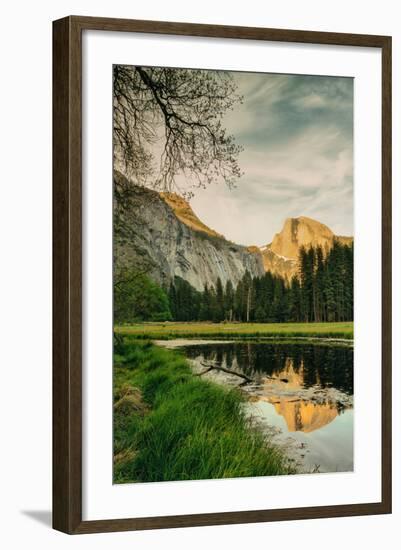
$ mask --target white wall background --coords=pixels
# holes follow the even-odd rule
[[[230,526],[69,537],[50,530],[51,482],[51,118],[51,20],[71,14],[286,28],[393,35],[394,183],[394,281],[401,281],[401,195],[399,183],[401,176],[401,16],[398,0],[383,0],[379,3],[343,0],[327,3],[316,0],[265,2],[254,0],[235,4],[231,1],[202,0],[198,3],[154,0],[141,3],[118,0],[67,0],[32,2],[15,0],[2,9],[0,113],[1,148],[0,179],[1,266],[0,270],[1,374],[0,418],[2,426],[0,480],[0,541],[6,549],[29,547],[46,549],[83,548],[175,548],[242,548],[251,545],[273,548],[307,547],[311,550],[323,547],[327,550],[355,548],[373,549],[385,545],[393,549],[398,544],[389,542],[400,538],[401,504],[400,469],[401,459],[401,401],[398,389],[401,383],[401,350],[399,334],[401,327],[401,294],[399,286],[394,288],[394,512],[392,516],[334,519],[268,524]]]

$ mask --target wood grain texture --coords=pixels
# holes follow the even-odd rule
[[[392,421],[391,415],[392,407],[392,277],[392,44],[391,37],[387,37],[382,48],[382,501],[387,508],[387,512],[391,514],[392,504]]]
[[[81,94],[80,86],[81,74],[80,33],[68,18],[54,22],[53,33],[53,527],[66,532],[73,532],[81,522],[81,489],[82,405],[81,324],[82,320],[81,293],[82,284],[81,267],[82,256],[81,243]]]
[[[261,28],[249,27],[171,22],[106,18],[71,16],[71,21],[81,29],[126,32],[135,32],[157,34],[162,34],[216,38],[224,38],[258,40],[305,43],[350,46],[382,47],[388,37],[377,35],[352,34],[298,30]]]
[[[391,37],[380,36],[314,32],[309,31],[206,25],[72,16],[53,22],[53,528],[71,534],[260,522],[390,513],[391,509]],[[381,48],[382,54],[382,319],[382,501],[377,503],[221,513],[89,521],[82,521],[82,242],[81,127],[82,129],[81,98],[81,36],[84,29],[207,37],[258,40]]]

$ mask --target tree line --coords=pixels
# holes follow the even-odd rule
[[[236,287],[229,281],[224,285],[219,278],[214,286],[205,286],[203,292],[199,292],[183,279],[176,277],[168,290],[169,304],[172,319],[177,321],[250,322],[333,322],[353,320],[353,245],[349,246],[336,241],[326,255],[321,246],[300,249],[298,274],[289,282],[283,277],[267,272],[261,277],[251,277],[250,273],[246,272]]]
[[[198,291],[190,283],[177,276],[168,288],[163,289],[146,274],[124,268],[115,273],[114,288],[114,317],[116,323],[126,323],[142,321],[166,321],[259,322],[336,322],[353,320],[353,245],[349,246],[336,241],[328,252],[323,251],[322,247],[300,248],[298,274],[289,281],[281,276],[267,272],[261,277],[252,277],[247,270],[235,288],[230,280],[224,285],[219,277],[213,286],[206,285],[203,291]]]

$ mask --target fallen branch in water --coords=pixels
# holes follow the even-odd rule
[[[200,364],[207,369],[195,375],[197,376],[201,376],[212,370],[218,370],[226,373],[229,374],[237,376],[243,379],[245,384],[246,383],[250,383],[254,382],[253,380],[244,374],[240,373],[237,372],[224,367],[215,365],[205,364],[201,362]]]

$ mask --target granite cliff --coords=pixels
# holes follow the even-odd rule
[[[224,286],[230,280],[235,287],[247,270],[253,277],[262,276],[267,270],[290,280],[298,271],[298,256],[301,247],[321,246],[326,253],[332,247],[335,240],[348,244],[352,242],[352,237],[338,237],[325,225],[308,217],[288,218],[285,222],[282,230],[274,236],[272,242],[263,247],[251,246],[247,247],[233,243],[220,234],[203,223],[193,211],[188,201],[175,193],[159,193],[146,188],[130,184],[120,173],[116,172],[114,177],[116,191],[121,194],[127,191],[127,200],[119,202],[124,204],[123,210],[115,201],[115,231],[114,262],[117,269],[122,266],[133,267],[139,271],[144,271],[161,284],[166,286],[177,276],[187,281],[198,290],[203,290],[205,286],[215,285],[219,277]]]
[[[331,249],[335,240],[348,245],[354,241],[352,237],[337,236],[325,225],[315,220],[304,216],[294,218],[289,218],[285,220],[282,230],[274,236],[272,242],[261,248],[265,270],[285,277],[290,279],[298,272],[298,259],[301,246],[306,248],[321,246],[325,254]]]
[[[119,215],[118,223],[125,230],[115,231],[114,261],[116,266],[136,266],[140,269],[145,266],[148,273],[161,284],[166,285],[176,276],[186,280],[197,290],[203,290],[206,285],[215,285],[219,277],[224,286],[230,280],[235,287],[247,269],[253,277],[263,275],[264,270],[262,257],[259,250],[254,251],[229,241],[200,221],[192,210],[188,202],[174,194],[161,194],[139,186],[131,186],[129,205]],[[124,183],[124,176],[115,173],[115,183],[121,188]]]

